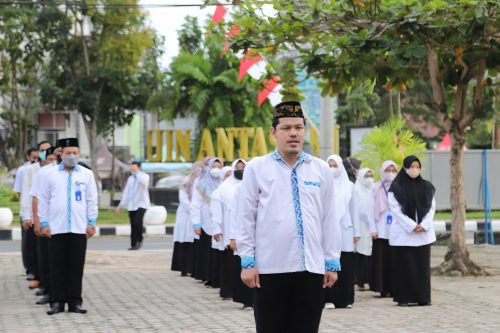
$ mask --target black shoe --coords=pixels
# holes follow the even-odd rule
[[[410,305],[407,303],[398,303],[398,306],[403,307],[407,307]]]
[[[44,289],[43,288],[39,288],[39,290],[34,294],[37,296],[44,296],[46,294]]]
[[[383,298],[385,298],[390,297],[390,293],[388,292],[381,292],[381,293],[380,297]]]
[[[432,305],[431,302],[425,302],[421,303],[418,303],[418,306],[431,306]]]
[[[127,249],[129,250],[138,250],[138,249],[137,245],[133,246],[131,246],[131,247]]]
[[[63,303],[55,302],[50,305],[50,310],[48,311],[47,312],[48,315],[52,315],[57,314],[63,312],[64,312],[64,305]]]
[[[82,308],[82,305],[80,304],[75,304],[77,305],[68,306],[68,312],[75,313],[83,314],[87,313],[87,310]]]
[[[50,303],[50,296],[48,295],[44,295],[41,299],[36,302],[37,305],[42,305]]]

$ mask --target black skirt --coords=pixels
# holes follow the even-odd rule
[[[199,240],[195,241],[194,250],[194,261],[193,272],[192,277],[198,280],[205,281],[209,281],[211,277],[211,256],[212,252],[211,243],[211,236],[205,233],[203,229],[201,229],[201,234]]]
[[[325,295],[324,298],[326,303],[333,303],[336,308],[344,308],[354,303],[354,252],[341,252],[340,263],[341,261],[341,271],[338,272],[338,279],[332,288],[325,288],[324,291]]]
[[[355,284],[362,285],[367,283],[370,284],[371,264],[371,256],[367,256],[359,253],[354,253],[354,272]]]
[[[234,269],[233,266],[237,263],[234,259],[233,251],[227,248],[222,254],[221,258],[220,267],[220,298],[233,298],[233,287],[234,283],[233,274]]]
[[[220,265],[221,259],[223,252],[219,250],[211,248],[210,253],[211,251],[210,273],[210,277],[206,285],[210,285],[214,288],[219,288],[220,286]]]
[[[383,295],[387,295],[392,293],[391,281],[392,277],[392,262],[391,247],[387,239],[377,239],[373,241],[371,273],[370,290],[375,292],[379,292]]]
[[[414,303],[427,304],[431,302],[430,260],[430,245],[418,246],[420,247],[398,246],[392,246],[393,268],[393,281],[392,289],[394,301],[400,303]]]
[[[193,249],[194,245],[190,242],[174,242],[174,247],[173,251],[172,260],[171,270],[180,272],[184,275],[191,274],[193,266]]]
[[[246,286],[241,279],[241,258],[238,256],[233,256],[233,260],[234,262],[232,275],[233,277],[233,301],[239,303],[243,304],[245,306],[253,306],[255,297],[255,289],[252,289]]]

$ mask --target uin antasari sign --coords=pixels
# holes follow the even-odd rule
[[[236,158],[242,158],[248,160],[254,157],[264,155],[269,152],[267,142],[274,146],[275,142],[269,132],[266,134],[263,128],[259,127],[256,128],[245,127],[241,128],[217,128],[215,131],[216,141],[214,142],[213,137],[209,129],[204,129],[202,132],[200,147],[195,160],[200,160],[207,156],[216,156],[227,161],[232,161]],[[167,162],[192,161],[190,134],[192,130],[149,130],[147,136],[147,160],[150,162]],[[319,142],[319,134],[315,128],[309,127],[310,133],[310,144],[313,149],[314,155],[318,155],[320,147]],[[239,144],[239,149],[235,152],[235,139]],[[163,157],[163,151],[167,153]]]

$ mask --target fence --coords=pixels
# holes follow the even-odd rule
[[[422,174],[424,178],[430,180],[434,185],[436,189],[436,209],[441,210],[447,210],[451,209],[450,200],[450,166],[449,161],[451,152],[447,151],[430,151],[424,153],[424,159],[422,163],[423,170]],[[483,150],[469,150],[464,152],[464,185],[467,209],[483,209],[483,199],[484,199],[482,183],[481,184],[483,169],[483,160],[482,156]],[[500,209],[500,150],[487,150],[487,157],[488,172],[491,209]]]

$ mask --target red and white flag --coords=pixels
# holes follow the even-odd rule
[[[216,9],[213,15],[212,20],[215,24],[217,24],[223,19],[227,12],[227,11],[223,5],[219,4],[217,4]]]
[[[241,58],[240,59],[238,82],[242,80],[245,75],[251,68],[262,60],[261,56],[257,54],[258,55],[245,55]]]
[[[277,92],[281,89],[281,85],[279,83],[279,77],[275,76],[272,78],[262,83],[262,88],[258,95],[258,105],[261,106],[264,102],[273,92]]]

